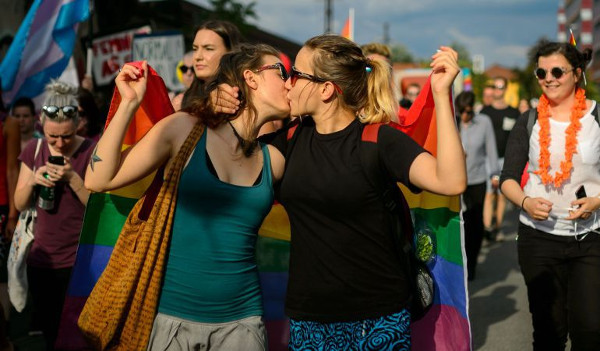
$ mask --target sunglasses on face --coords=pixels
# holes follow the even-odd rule
[[[76,116],[78,111],[77,107],[72,105],[68,105],[60,107],[53,105],[42,106],[42,110],[47,117],[51,119],[54,119],[58,117],[59,111],[62,111],[64,116],[68,118],[72,118]]]
[[[295,66],[292,66],[292,71],[290,75],[290,76],[291,81],[290,82],[292,87],[294,87],[296,83],[299,78],[306,79],[312,82],[320,83],[324,83],[328,81],[330,81],[329,80],[314,76],[297,70]],[[335,89],[339,94],[343,94],[341,89],[338,85],[333,82],[332,82],[335,87]]]
[[[569,70],[564,69],[560,67],[554,67],[549,70],[549,71],[551,75],[556,79],[560,79],[563,75],[570,72],[574,70],[573,68]],[[537,78],[541,80],[545,79],[548,73],[548,70],[546,70],[542,68],[537,68],[534,73]]]
[[[503,85],[494,85],[494,87],[493,85],[494,89],[500,90],[504,90],[505,88],[505,86]]]
[[[184,65],[180,66],[179,65],[179,70],[180,70],[182,74],[186,74],[189,70],[192,73],[194,73],[194,69],[193,66],[189,66]]]
[[[276,69],[278,68],[281,79],[285,81],[289,78],[288,74],[283,64],[281,63],[274,63],[276,64],[262,66],[262,67],[254,71],[257,73],[261,72],[265,70]]]

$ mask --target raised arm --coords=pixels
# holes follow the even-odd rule
[[[412,162],[409,175],[411,183],[422,189],[444,195],[459,195],[465,190],[467,182],[465,159],[463,149],[456,125],[450,101],[450,88],[460,69],[457,62],[457,53],[449,47],[441,47],[439,51],[433,55],[431,85],[435,106],[437,129],[437,158],[425,152],[421,154]]]
[[[117,87],[121,95],[121,101],[113,118],[99,141],[93,154],[85,176],[85,187],[97,192],[115,189],[132,183],[150,174],[169,158],[172,150],[171,136],[172,136],[166,123],[159,123],[150,130],[138,143],[122,152],[121,148],[128,126],[133,116],[140,105],[145,94],[147,82],[147,65],[144,61],[141,71],[131,65],[125,65],[115,79]],[[164,122],[167,118],[160,122]]]

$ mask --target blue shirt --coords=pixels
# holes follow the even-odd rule
[[[260,183],[254,186],[244,187],[223,182],[208,171],[206,153],[206,132],[199,141],[193,155],[180,180],[173,230],[164,281],[158,309],[161,313],[197,322],[214,323],[227,322],[251,316],[260,316],[263,312],[260,287],[255,255],[255,249],[258,230],[273,203],[272,177],[269,153],[266,145],[261,145],[264,163]]]

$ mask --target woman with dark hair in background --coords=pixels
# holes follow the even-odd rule
[[[462,204],[465,234],[465,244],[467,259],[468,279],[472,281],[475,277],[475,269],[484,234],[483,215],[483,204],[485,196],[487,178],[491,178],[492,184],[497,189],[499,182],[498,160],[493,127],[488,116],[480,114],[476,115],[474,111],[475,95],[469,91],[465,91],[456,96],[455,103],[462,144],[466,155],[467,179],[467,187],[462,196]],[[486,169],[486,162],[491,166],[489,175]]]
[[[529,113],[521,115],[509,137],[501,180],[501,190],[508,199],[521,208],[518,235],[518,252],[519,262],[528,290],[529,307],[533,322],[533,350],[564,350],[567,338],[571,339],[572,350],[600,350],[600,235],[598,231],[600,223],[600,127],[594,115],[597,111],[597,101],[587,100],[583,86],[585,69],[591,58],[591,51],[582,53],[569,43],[543,42],[536,50],[534,58],[536,65],[535,74],[543,93],[537,107],[537,118],[531,129],[528,129]],[[520,183],[522,173],[527,163],[529,178],[522,190]]]
[[[92,93],[86,89],[82,88],[78,88],[78,106],[79,122],[77,128],[77,135],[89,138],[95,141],[99,140],[105,121],[101,114],[94,97]]]
[[[193,97],[197,97],[202,95],[202,89],[207,82],[214,78],[218,71],[220,59],[224,54],[237,48],[241,40],[241,35],[237,27],[233,24],[226,21],[213,20],[202,23],[196,30],[192,48],[193,54],[193,65],[195,77],[190,87],[186,90],[181,103],[182,108],[187,107]]]

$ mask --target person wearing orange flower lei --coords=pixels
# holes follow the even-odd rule
[[[595,117],[599,110],[595,101],[587,100],[583,86],[585,82],[584,70],[591,58],[591,51],[581,52],[568,43],[542,42],[537,49],[535,56],[536,68],[535,73],[543,93],[537,107],[537,119],[531,130],[527,129],[529,111],[521,115],[509,137],[501,180],[501,190],[507,198],[521,208],[518,235],[518,254],[520,267],[528,290],[529,305],[533,323],[533,350],[565,350],[567,339],[571,340],[572,350],[600,350],[600,127]],[[522,190],[520,186],[521,175],[528,162],[529,179]]]

